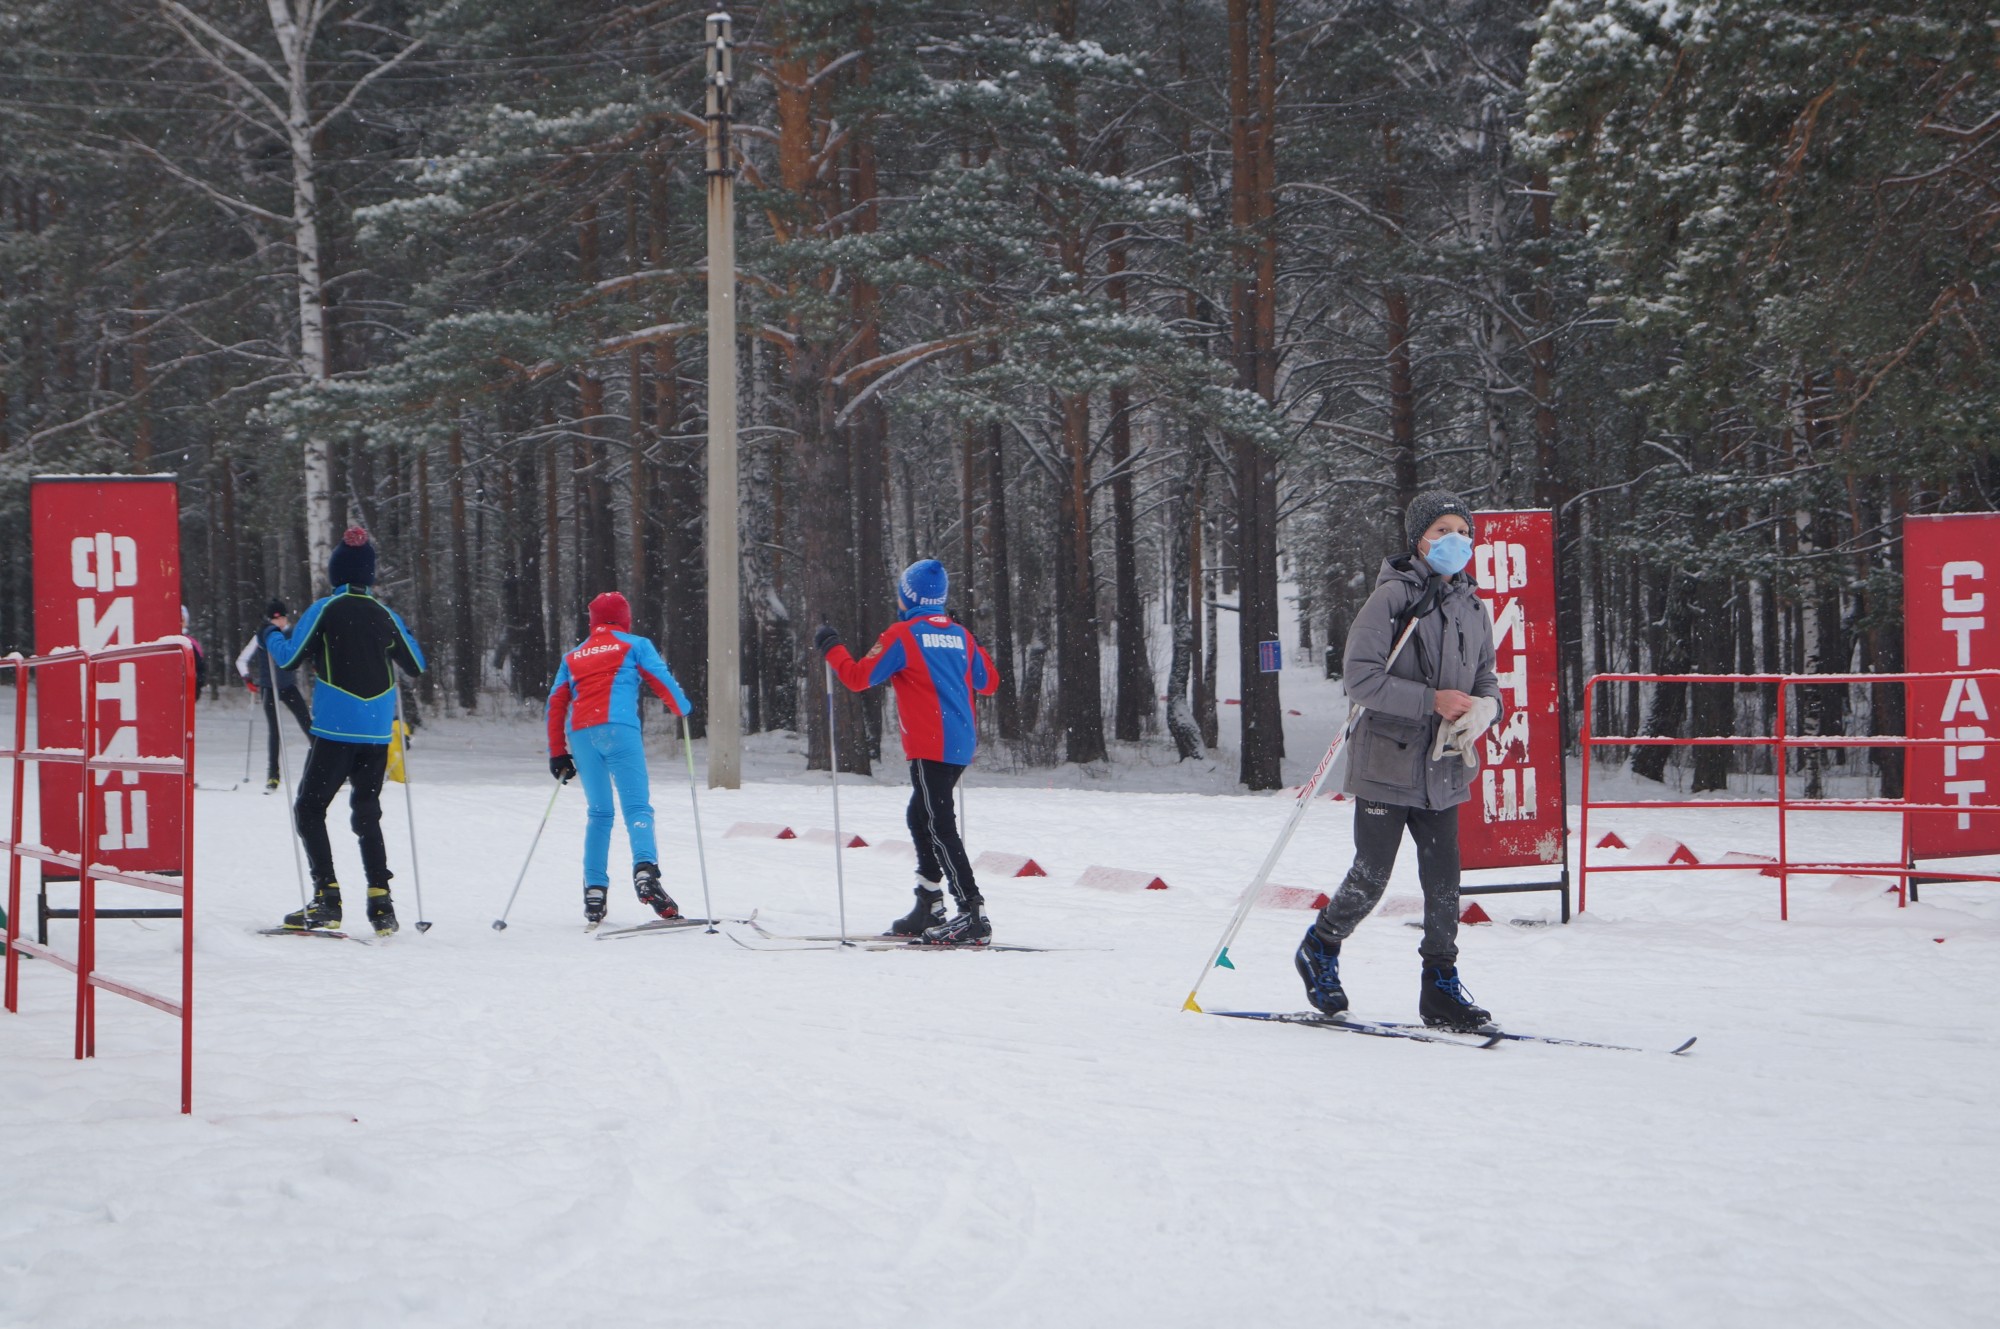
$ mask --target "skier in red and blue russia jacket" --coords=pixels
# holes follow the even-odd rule
[[[632,634],[630,606],[622,594],[606,591],[589,604],[591,631],[585,640],[565,654],[547,702],[547,731],[550,773],[561,782],[581,779],[589,804],[583,867],[586,923],[593,928],[605,918],[608,883],[608,855],[614,817],[613,788],[623,812],[634,861],[633,878],[636,896],[665,920],[679,916],[678,906],[662,887],[639,714],[642,684],[653,691],[675,717],[690,714],[691,704],[651,640]]]
[[[999,682],[990,660],[969,631],[944,612],[950,581],[942,564],[927,558],[907,567],[897,583],[900,620],[883,632],[867,655],[855,660],[831,625],[822,625],[813,640],[844,685],[857,692],[892,681],[913,788],[907,816],[919,861],[913,911],[890,926],[890,935],[919,936],[928,944],[977,945],[989,943],[992,930],[954,817],[953,789],[975,754],[977,740],[972,696],[993,694]],[[942,884],[947,883],[960,912],[954,918],[944,918]]]

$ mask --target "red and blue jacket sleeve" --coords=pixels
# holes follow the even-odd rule
[[[670,712],[677,716],[685,716],[691,713],[692,707],[685,693],[650,639],[639,637],[630,637],[633,664],[646,684],[663,701]]]
[[[827,660],[842,683],[852,691],[860,692],[879,685],[907,665],[909,658],[902,624],[897,624],[884,631],[868,654],[857,661],[843,644],[836,644],[827,654]]]
[[[997,673],[984,649],[968,631],[966,637],[970,649],[969,678],[974,693],[978,695],[991,695],[997,690],[998,682]]]
[[[566,727],[571,703],[575,689],[565,654],[548,699],[546,711],[547,738],[550,757],[559,757],[568,752]]]

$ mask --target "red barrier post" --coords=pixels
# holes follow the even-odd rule
[[[1591,757],[1595,686],[1596,678],[1586,684],[1583,700],[1583,718],[1580,733],[1580,747],[1582,755],[1580,824],[1579,832],[1578,913],[1583,912],[1587,906],[1588,858],[1590,843],[1589,828],[1591,773],[1593,763]]]
[[[195,937],[194,932],[194,820],[196,707],[198,692],[192,643],[184,643],[183,736],[181,747],[183,761],[181,837],[182,841],[182,909],[181,1114],[191,1115],[193,1043],[192,1022]]]
[[[26,746],[28,675],[24,657],[14,651],[0,664],[12,670],[16,695],[12,748],[6,755],[12,760],[12,786],[8,836],[5,847],[8,859],[8,881],[5,970],[4,975],[4,1008],[9,1012],[18,1011],[18,970],[19,954],[14,943],[20,927],[21,856],[14,851],[20,842],[23,827],[26,774],[26,760],[23,754]]]
[[[1775,783],[1778,805],[1778,848],[1781,921],[1788,921],[1788,815],[1787,798],[1789,761],[1786,743],[1789,737],[1787,701],[1788,689],[1782,681],[1776,688],[1774,766],[1776,774]]]
[[[88,656],[84,658],[83,719],[83,742],[84,766],[79,778],[81,788],[78,851],[78,892],[77,999],[75,1015],[76,1060],[94,1056],[94,990],[88,978],[94,969],[95,917],[95,896],[91,860],[98,828],[92,795],[90,757],[98,751],[98,734],[95,671]]]

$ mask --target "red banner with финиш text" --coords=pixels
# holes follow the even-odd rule
[[[170,476],[46,476],[31,480],[31,511],[36,652],[43,655],[70,646],[97,651],[174,637],[182,632],[177,482]],[[131,871],[180,868],[180,784],[176,776],[106,771],[93,775],[94,842],[89,861]],[[97,682],[97,750],[91,756],[176,756],[182,740],[182,668],[178,659],[163,657],[99,666]],[[35,677],[37,745],[44,748],[79,750],[84,746],[83,669],[66,663],[38,669]],[[76,765],[39,762],[41,840],[50,849],[76,854],[82,829],[81,770]]]
[[[1493,621],[1495,664],[1505,716],[1481,744],[1481,762],[1471,800],[1460,808],[1461,866],[1468,870],[1564,863],[1566,830],[1558,668],[1555,526],[1553,514],[1544,510],[1475,513],[1475,547],[1470,572]]]

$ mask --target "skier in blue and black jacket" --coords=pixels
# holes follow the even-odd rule
[[[264,629],[262,641],[272,663],[282,671],[306,664],[314,670],[312,744],[294,806],[295,823],[308,858],[315,893],[307,906],[286,916],[283,927],[302,930],[339,928],[343,911],[325,822],[326,810],[343,782],[350,786],[351,825],[358,839],[367,883],[367,917],[379,936],[398,930],[389,887],[391,876],[380,826],[380,796],[397,713],[395,666],[414,677],[427,667],[418,643],[397,614],[373,596],[376,553],[364,529],[348,529],[328,564],[333,593],[309,606],[288,635],[274,625]]]

